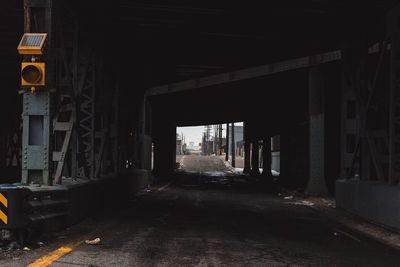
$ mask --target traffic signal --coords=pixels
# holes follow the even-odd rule
[[[47,39],[47,33],[25,33],[22,38],[19,44],[17,49],[20,54],[25,56],[24,62],[22,62],[21,67],[21,87],[29,87],[32,92],[36,92],[36,87],[41,86],[45,86],[45,66],[46,66],[44,62],[38,62],[43,54],[45,47]],[[31,56],[31,58],[28,57]]]
[[[27,87],[44,86],[45,84],[45,63],[41,62],[23,62],[21,65],[21,84],[23,87]]]

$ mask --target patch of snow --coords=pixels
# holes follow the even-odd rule
[[[279,176],[280,174],[281,173],[274,170],[271,170],[272,175],[275,176]]]

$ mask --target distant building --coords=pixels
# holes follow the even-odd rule
[[[243,136],[244,138],[243,129],[244,131],[244,126],[236,126],[234,127],[234,131],[235,147],[236,155],[243,155],[243,147],[244,141]],[[230,126],[229,143],[229,148],[228,150],[230,151],[232,147],[232,138],[231,129],[232,129]]]
[[[184,145],[179,134],[176,134],[176,155],[182,155],[183,153],[183,145]]]
[[[193,149],[194,147],[194,142],[189,142],[188,149]]]

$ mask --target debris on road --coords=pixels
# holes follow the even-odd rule
[[[8,251],[19,248],[19,246],[18,242],[14,241],[12,241],[12,243],[11,241],[7,247],[7,250],[10,250]]]
[[[96,238],[92,240],[86,240],[85,243],[89,245],[95,245],[100,243],[101,241],[101,239],[100,238]]]
[[[336,232],[334,232],[334,236],[338,236],[338,233]]]
[[[339,230],[338,229],[335,233],[336,237],[337,236],[340,234],[345,236],[355,241],[360,242],[361,242],[361,240],[353,235],[343,231]]]
[[[290,204],[296,205],[309,206],[314,206],[314,203],[310,201],[304,200],[299,200],[301,201],[296,201]]]
[[[23,251],[30,251],[30,248],[29,247],[25,247],[24,246]]]

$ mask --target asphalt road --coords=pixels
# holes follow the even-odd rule
[[[70,252],[55,256],[52,266],[234,266],[399,266],[400,252],[358,235],[330,220],[313,209],[294,200],[286,200],[274,194],[264,193],[256,183],[244,187],[225,182],[208,184],[182,183],[182,173],[180,178],[170,185],[144,192],[123,205],[103,212],[84,222],[49,238],[44,246],[27,251],[16,251],[10,254],[2,254],[0,266],[23,266],[36,261],[44,256],[50,257],[60,252],[60,248],[69,248]],[[98,237],[102,240],[96,245],[87,245],[81,241]],[[195,158],[202,163],[203,159]]]
[[[215,172],[224,172],[229,173],[230,171],[221,158],[217,156],[211,156],[191,155],[185,155],[179,158],[180,162],[181,168],[182,171],[191,172],[206,173]]]

